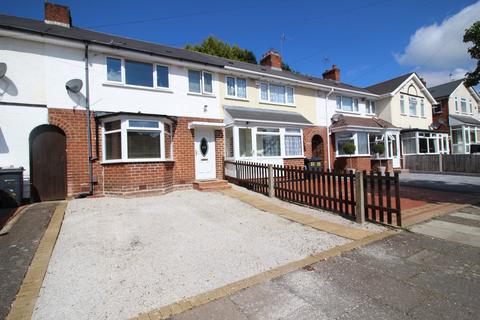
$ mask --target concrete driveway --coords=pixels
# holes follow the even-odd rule
[[[313,229],[261,211],[240,201],[218,193],[203,193],[195,191],[179,191],[162,196],[130,199],[107,198],[74,200],[69,203],[64,220],[34,312],[33,319],[124,319],[233,282],[347,242],[347,239]]]

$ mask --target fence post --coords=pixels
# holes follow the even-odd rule
[[[361,224],[365,223],[365,213],[364,194],[363,173],[363,171],[359,170],[355,173],[355,190],[356,212],[356,222]]]
[[[273,166],[272,164],[268,164],[268,193],[269,197],[273,197],[275,196],[274,189],[274,177]]]
[[[439,172],[443,172],[443,157],[442,153],[439,153]]]

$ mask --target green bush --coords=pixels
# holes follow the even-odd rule
[[[346,154],[351,155],[355,153],[356,149],[356,148],[355,144],[351,142],[346,142],[348,143],[343,144],[342,148],[343,150]]]
[[[380,144],[375,144],[372,146],[372,150],[374,153],[383,154],[385,151],[385,146],[386,145],[378,143]]]

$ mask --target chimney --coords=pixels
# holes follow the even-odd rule
[[[335,64],[333,64],[331,69],[330,70],[326,70],[322,75],[323,75],[323,79],[328,80],[340,81],[340,69],[337,68]]]
[[[45,9],[45,23],[57,25],[65,27],[71,27],[71,18],[69,6],[65,6],[47,2],[45,2],[44,11]]]
[[[279,53],[271,49],[264,54],[260,62],[261,65],[270,67],[277,70],[282,70],[282,62],[281,57]]]
[[[425,87],[426,87],[427,83],[425,79],[423,77],[419,77],[420,81],[422,82]]]

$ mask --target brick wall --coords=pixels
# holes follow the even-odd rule
[[[449,132],[449,115],[448,102],[448,98],[441,100],[440,103],[442,108],[442,112],[438,114],[433,114],[433,122],[440,121],[444,122],[443,123],[436,131],[445,132]]]
[[[304,165],[304,158],[288,158],[283,160],[284,165],[288,166],[303,167]]]
[[[188,123],[193,121],[214,122],[220,122],[219,120],[198,118],[178,118],[173,127],[173,155],[174,161],[166,162],[131,163],[101,164],[102,154],[101,155],[102,145],[101,132],[92,115],[91,121],[92,141],[92,157],[98,159],[93,161],[94,189],[95,194],[122,194],[158,191],[162,192],[167,191],[176,186],[189,185],[195,180],[194,130],[188,129]],[[49,108],[49,123],[58,126],[65,132],[67,140],[67,196],[72,197],[89,191],[88,160],[86,125],[86,114],[85,110],[59,109]],[[216,168],[217,178],[223,178],[223,163],[224,151],[223,130],[215,130]]]

